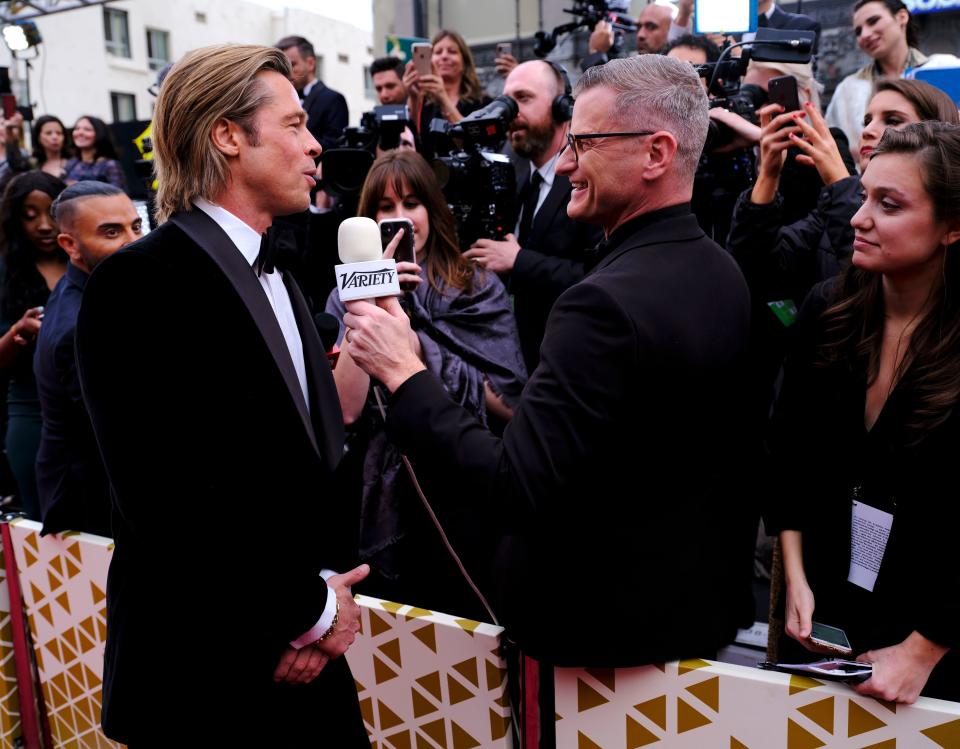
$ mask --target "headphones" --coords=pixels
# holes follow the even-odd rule
[[[551,107],[551,113],[553,118],[556,123],[561,124],[570,121],[572,118],[574,103],[574,99],[572,95],[572,86],[567,71],[562,65],[550,60],[541,60],[551,66],[564,83],[564,93],[554,98]]]

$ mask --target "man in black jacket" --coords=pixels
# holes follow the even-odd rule
[[[37,456],[36,475],[44,534],[75,530],[110,537],[110,503],[108,483],[83,399],[75,361],[75,329],[83,292],[90,273],[103,259],[141,236],[142,220],[131,200],[120,188],[108,183],[90,180],[76,183],[62,192],[51,209],[60,230],[57,240],[70,259],[66,273],[53,290],[45,307],[43,324],[37,339],[34,367],[42,413],[41,440]]]
[[[745,281],[730,256],[704,235],[690,211],[693,177],[708,129],[707,97],[690,64],[662,56],[648,55],[613,61],[587,71],[578,84],[569,146],[556,167],[574,186],[567,213],[573,218],[600,224],[606,234],[597,264],[586,277],[561,295],[549,317],[538,366],[500,440],[450,400],[409,348],[409,322],[395,299],[352,303],[345,320],[355,361],[392,392],[386,427],[393,440],[425,470],[437,471],[459,489],[447,495],[459,510],[501,520],[501,540],[497,556],[498,602],[504,621],[527,654],[564,666],[634,666],[683,657],[710,657],[753,617],[749,593],[757,515],[738,495],[738,415],[743,403],[741,380],[748,339],[749,301]]]
[[[506,79],[504,93],[518,102],[519,114],[510,126],[510,140],[514,153],[531,161],[528,176],[519,191],[520,209],[515,233],[508,234],[504,241],[480,239],[464,255],[505,278],[512,294],[523,355],[528,372],[533,372],[539,360],[539,351],[549,312],[560,294],[583,277],[594,255],[592,249],[602,236],[598,228],[568,217],[566,209],[572,189],[568,177],[555,173],[559,154],[564,145],[573,103],[569,83],[562,68],[544,61],[533,61],[519,64]]]
[[[341,93],[329,88],[317,78],[316,72],[317,60],[313,45],[302,36],[288,36],[278,41],[275,46],[287,56],[291,66],[291,79],[302,100],[302,104],[308,115],[307,127],[324,150],[332,148],[340,137],[348,122],[348,109],[345,98]]]
[[[359,627],[359,610],[348,588],[367,574],[366,566],[336,575],[352,557],[343,501],[329,489],[344,446],[343,420],[332,376],[310,312],[296,282],[274,266],[268,232],[274,217],[307,210],[320,147],[308,130],[285,56],[277,49],[249,45],[221,45],[190,52],[172,68],[158,97],[154,121],[158,229],[101,262],[88,281],[77,325],[78,366],[84,397],[112,488],[115,547],[109,573],[102,726],[107,737],[134,746],[368,747],[355,687],[343,655]]]

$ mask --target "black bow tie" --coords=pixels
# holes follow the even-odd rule
[[[261,237],[261,243],[259,252],[253,266],[258,275],[265,273],[269,274],[277,270],[284,270],[289,267],[291,257],[295,255],[297,251],[296,238],[293,231],[285,226],[278,226],[275,222]]]

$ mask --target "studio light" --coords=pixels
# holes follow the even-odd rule
[[[39,44],[42,39],[36,24],[31,21],[23,21],[6,25],[2,29],[3,38],[6,45],[11,52],[15,53],[24,51]]]

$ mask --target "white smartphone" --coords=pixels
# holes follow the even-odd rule
[[[841,629],[812,621],[812,628],[809,640],[813,643],[844,655],[852,655],[852,648],[844,631]]]
[[[412,46],[412,54],[415,69],[419,75],[430,75],[432,72],[432,58],[433,46],[429,43],[414,43]]]

